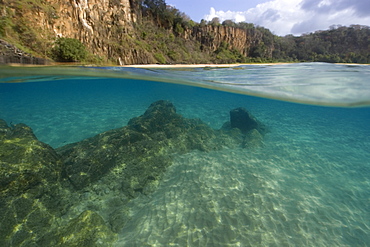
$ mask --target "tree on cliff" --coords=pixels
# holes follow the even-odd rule
[[[166,9],[166,4],[164,0],[144,0],[142,3],[144,12],[146,12],[150,14],[158,20],[163,19]]]

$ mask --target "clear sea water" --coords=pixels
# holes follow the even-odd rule
[[[157,69],[101,68],[0,68],[0,107],[0,117],[10,124],[25,123],[31,127],[38,139],[55,148],[93,136],[104,131],[125,126],[131,118],[141,115],[153,101],[164,99],[172,101],[181,115],[190,118],[199,118],[217,130],[229,119],[229,111],[237,107],[245,107],[258,119],[269,127],[270,131],[265,137],[263,147],[254,149],[227,149],[211,152],[193,152],[176,157],[174,164],[168,169],[157,190],[148,196],[140,196],[130,202],[130,219],[120,233],[116,246],[370,246],[370,66],[306,63],[269,66],[249,65],[232,68]]]

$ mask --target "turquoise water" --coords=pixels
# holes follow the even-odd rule
[[[245,107],[259,120],[269,127],[270,131],[265,137],[263,147],[252,149],[226,149],[204,153],[198,151],[176,156],[174,163],[167,171],[156,191],[149,195],[142,195],[129,202],[130,218],[120,232],[115,246],[370,246],[370,90],[370,67],[323,64],[296,64],[269,66],[243,66],[235,68],[170,70],[166,69],[138,69],[98,68],[88,77],[82,77],[81,71],[89,69],[81,68],[65,77],[57,70],[46,73],[44,68],[38,71],[15,69],[8,75],[2,77],[3,82],[30,81],[26,83],[0,83],[0,117],[10,124],[24,123],[31,127],[38,139],[55,148],[87,138],[108,130],[125,126],[131,118],[141,115],[153,101],[163,99],[170,100],[176,106],[177,112],[188,118],[199,118],[215,129],[220,128],[229,118],[229,111],[237,107]],[[104,217],[107,204],[107,196],[94,199],[101,204],[100,214]]]

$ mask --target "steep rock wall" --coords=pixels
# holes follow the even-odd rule
[[[205,62],[216,61],[213,54],[220,47],[237,51],[245,57],[256,56],[268,58],[272,58],[273,45],[264,42],[264,34],[257,29],[243,29],[230,26],[214,25],[197,25],[180,33],[173,31],[170,26],[162,30],[157,30],[154,21],[150,23],[150,16],[142,17],[141,7],[138,0],[36,0],[32,1],[20,0],[0,0],[0,18],[11,18],[15,26],[9,25],[8,29],[3,31],[0,25],[0,38],[3,33],[14,32],[10,35],[14,41],[20,40],[20,44],[39,54],[43,54],[46,58],[56,37],[65,37],[79,39],[97,59],[105,59],[118,64],[144,64],[162,62],[192,62],[186,56],[178,55],[178,59],[172,57],[168,54],[194,54],[194,51],[201,53],[195,62]],[[172,39],[166,39],[162,36],[175,35],[182,38],[170,46],[167,42]],[[145,39],[148,33],[152,34],[151,39]],[[147,23],[143,22],[140,18],[147,18]]]
[[[50,61],[46,59],[35,57],[30,54],[23,51],[17,48],[13,45],[5,41],[0,39],[0,64],[10,64],[14,63],[18,64],[30,64],[43,65],[50,64]]]
[[[210,51],[215,51],[220,47],[223,42],[229,44],[229,48],[238,50],[243,55],[247,56],[250,46],[247,30],[225,26],[214,26],[208,25],[201,27],[195,27],[192,31],[191,36],[198,41],[204,46],[206,46],[212,50]]]
[[[136,8],[135,1],[131,0],[69,0],[68,2],[59,0],[54,0],[58,17],[54,19],[54,22],[48,23],[56,36],[63,37],[70,37],[78,39],[88,47],[94,54],[106,57],[116,62],[120,60],[124,63],[133,63],[142,62],[141,54],[130,49],[116,49],[116,46],[125,41],[124,36],[132,34],[133,25],[137,20]],[[121,52],[123,54],[117,54]]]
[[[217,25],[219,26],[209,25],[203,26],[197,26],[192,29],[185,32],[184,38],[192,38],[200,42],[204,46],[212,51],[216,51],[223,43],[227,44],[229,49],[234,49],[243,55],[247,57],[252,56],[252,51],[258,47],[263,47],[264,51],[264,57],[271,58],[274,50],[273,44],[265,44],[263,40],[265,34],[255,29],[245,29],[234,27]]]
[[[5,0],[0,3],[1,16],[6,18],[13,19],[13,23],[17,24],[17,31],[23,44],[33,49],[38,46],[37,42],[42,43],[40,40],[34,42],[32,47],[25,37],[31,33],[22,29],[32,30],[33,34],[38,39],[47,40],[50,42],[44,42],[44,48],[38,51],[46,54],[48,49],[52,45],[51,41],[58,37],[66,37],[78,39],[95,55],[99,57],[106,58],[115,63],[129,64],[138,63],[150,63],[154,61],[153,56],[143,49],[133,46],[136,34],[134,26],[141,14],[137,0],[54,0],[29,2],[22,0],[10,1],[12,0]]]

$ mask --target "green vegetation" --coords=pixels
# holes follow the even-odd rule
[[[55,41],[55,45],[52,50],[52,54],[53,58],[57,61],[64,62],[74,62],[81,61],[85,60],[87,56],[87,52],[85,47],[79,40],[71,38],[59,38]]]
[[[155,53],[154,56],[158,63],[163,64],[167,63],[166,62],[166,60],[164,56],[162,55],[164,54],[159,53]]]
[[[340,26],[332,26],[328,31],[320,31],[296,37],[290,35],[277,40],[276,45],[277,46],[276,53],[274,54],[277,59],[292,59],[298,61],[328,62],[357,63],[370,63],[370,26],[352,25],[350,27]]]
[[[222,42],[218,49],[215,52],[217,61],[220,63],[226,63],[224,64],[231,63],[244,63],[247,61],[246,58],[235,49],[233,49],[229,48],[229,44],[225,42]]]
[[[91,37],[87,39],[79,37],[80,40],[90,40],[85,47],[77,40],[65,38],[55,40],[55,28],[59,28],[58,22],[64,16],[57,11],[58,5],[42,0],[0,0],[0,11],[4,14],[0,15],[0,37],[24,51],[38,57],[49,58],[59,61],[81,61],[100,64],[105,63],[115,64],[120,63],[217,63],[276,62],[299,62],[303,61],[357,63],[370,63],[370,27],[357,25],[353,25],[349,27],[333,26],[328,31],[319,31],[297,37],[290,35],[283,37],[276,36],[268,29],[245,22],[236,23],[231,20],[221,22],[219,18],[215,18],[210,21],[203,20],[199,23],[192,21],[186,14],[175,8],[166,4],[165,0],[144,0],[130,1],[132,11],[137,17],[137,22],[121,24],[120,19],[125,18],[123,12],[118,12],[108,26],[106,21],[94,21],[94,34],[98,41]],[[120,6],[120,0],[109,0],[109,7],[116,8]],[[41,24],[31,18],[37,13],[38,18],[42,17],[45,23]]]
[[[132,47],[138,50],[140,49],[144,50],[144,52],[153,56],[152,63],[157,63],[161,64],[165,63],[169,64],[176,63],[180,64],[183,63],[207,63],[212,61],[213,57],[213,53],[201,50],[201,43],[195,40],[188,40],[183,38],[183,33],[177,33],[172,29],[166,29],[157,25],[153,25],[152,20],[148,17],[143,17],[140,24],[136,24],[136,30],[139,35],[126,43],[130,43]]]

